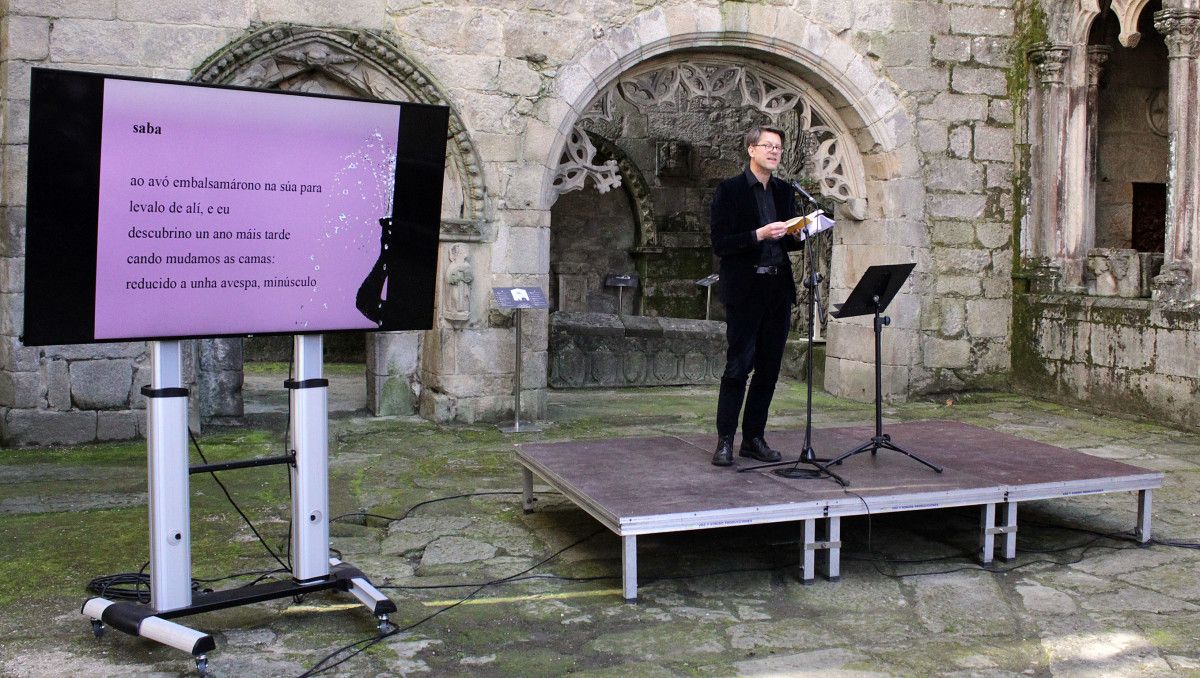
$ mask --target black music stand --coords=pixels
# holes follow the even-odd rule
[[[875,435],[857,447],[820,466],[824,470],[850,457],[869,451],[874,456],[879,449],[887,449],[901,453],[941,474],[943,468],[911,453],[893,442],[888,434],[883,433],[882,422],[882,364],[881,345],[882,327],[891,323],[890,317],[881,315],[907,279],[915,263],[870,266],[863,275],[845,302],[837,307],[831,315],[839,319],[874,314],[875,364]]]

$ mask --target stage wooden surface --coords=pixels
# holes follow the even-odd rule
[[[651,437],[520,444],[519,457],[548,472],[616,518],[731,509],[845,498],[846,492],[831,479],[803,480],[781,478],[765,469],[740,473],[735,469],[760,463],[739,455],[735,467],[716,467],[710,463],[715,437]],[[945,492],[1003,487],[1018,490],[1024,486],[1042,487],[1066,483],[1158,477],[1162,475],[1134,466],[954,421],[923,421],[888,425],[884,430],[897,445],[945,469],[940,474],[898,452],[883,450],[854,456],[832,469],[849,483],[849,489],[864,497]],[[832,458],[873,437],[873,425],[814,430],[813,446],[820,458]],[[803,447],[804,431],[770,432],[767,442],[793,460]]]

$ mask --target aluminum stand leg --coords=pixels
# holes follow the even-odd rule
[[[994,529],[996,520],[996,503],[989,503],[981,505],[980,522],[980,563],[985,566],[993,563],[995,533]]]
[[[637,558],[636,535],[622,536],[622,562],[623,596],[626,601],[635,601],[637,596]]]
[[[1135,529],[1135,535],[1139,543],[1147,546],[1151,540],[1152,490],[1140,490],[1138,494],[1138,514],[1137,525]]]
[[[1000,517],[1001,525],[999,531],[1003,530],[1003,539],[1001,560],[1010,561],[1016,559],[1017,515],[1017,502],[1010,501],[1002,504]]]
[[[291,418],[290,446],[295,455],[295,464],[291,473],[292,505],[292,572],[294,580],[302,582],[326,577],[330,574],[328,512],[328,434],[327,401],[328,381],[322,378],[323,344],[321,335],[298,335],[293,338],[294,354],[294,376],[285,383],[290,392]]]
[[[523,468],[522,480],[523,482],[523,512],[527,514],[534,512],[534,504],[536,500],[533,493],[533,474],[531,470],[527,468]]]
[[[805,585],[812,584],[815,580],[815,549],[816,545],[815,532],[815,527],[816,519],[809,518],[802,521],[803,525],[803,540],[801,558],[801,583]]]
[[[840,580],[840,517],[834,516],[826,519],[825,528],[825,540],[821,545],[826,551],[826,570],[825,575],[828,580],[836,582]]]
[[[191,578],[187,389],[183,388],[182,375],[181,342],[177,341],[154,341],[150,343],[151,363],[151,386],[142,392],[147,396],[148,493],[150,547],[150,575],[151,607],[157,612],[187,607],[192,603]]]

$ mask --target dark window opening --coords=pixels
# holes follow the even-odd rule
[[[1167,202],[1167,188],[1165,183],[1145,183],[1133,182],[1132,214],[1131,247],[1140,252],[1163,252],[1165,247],[1165,233]]]

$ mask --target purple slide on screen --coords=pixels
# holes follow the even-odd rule
[[[247,334],[290,328],[297,332],[378,327],[355,307],[355,293],[380,255],[380,217],[391,216],[400,107],[387,104],[109,79],[104,86],[95,308],[95,338],[218,335],[232,323]]]

